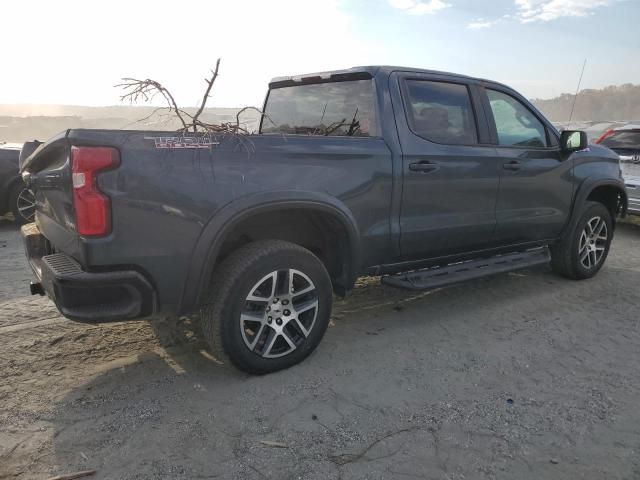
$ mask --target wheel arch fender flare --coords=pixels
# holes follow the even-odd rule
[[[582,208],[590,194],[597,188],[605,186],[616,188],[622,199],[622,204],[618,213],[623,216],[626,213],[628,200],[624,183],[621,179],[617,178],[588,177],[581,182],[577,189],[574,199],[573,206],[569,221],[562,236],[564,236],[572,232],[579,219]]]
[[[346,205],[335,197],[315,192],[291,191],[269,191],[242,197],[227,204],[215,212],[203,228],[191,255],[186,279],[183,288],[180,305],[180,312],[191,312],[201,304],[208,287],[221,248],[228,234],[241,222],[253,216],[285,209],[313,210],[333,215],[344,226],[348,239],[348,248],[347,281],[352,283],[356,281],[360,260],[360,236],[354,216]]]

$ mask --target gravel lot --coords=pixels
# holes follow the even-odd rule
[[[0,479],[41,479],[85,469],[96,469],[96,478],[149,479],[349,479],[636,479],[640,478],[640,226],[621,224],[606,266],[595,279],[576,283],[555,277],[545,269],[504,275],[419,295],[382,287],[372,279],[363,280],[348,301],[338,301],[331,327],[317,351],[302,365],[265,377],[248,377],[208,356],[194,323],[188,319],[132,322],[93,326],[63,320],[46,299],[27,296],[28,271],[17,229],[7,221],[0,222]]]

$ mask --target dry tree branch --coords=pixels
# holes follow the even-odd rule
[[[334,122],[327,126],[324,130],[323,135],[328,136],[342,127],[346,125],[347,125],[346,120],[346,118],[343,118],[342,120]]]
[[[221,59],[219,57],[216,62],[215,70],[212,73],[212,77],[208,81],[205,77],[205,82],[207,82],[207,88],[204,94],[200,107],[192,118],[194,133],[196,130],[196,125],[198,121],[199,116],[203,111],[209,98],[209,95],[214,83],[218,76],[219,67]]]
[[[240,125],[240,115],[247,110],[254,110],[275,125],[272,119],[258,108],[251,106],[240,109],[236,115],[236,121],[217,124],[205,122],[199,119],[205,109],[215,82],[218,76],[221,59],[218,59],[210,78],[205,80],[207,86],[198,109],[193,115],[180,108],[170,91],[159,82],[152,79],[123,78],[121,83],[115,86],[122,88],[125,92],[120,98],[131,103],[144,102],[149,102],[158,94],[162,95],[167,105],[156,109],[149,115],[137,122],[145,121],[162,109],[168,110],[169,114],[175,114],[181,123],[181,127],[177,131],[182,133],[193,132],[201,132],[209,134],[236,135],[246,135],[250,133],[247,129]]]
[[[276,126],[276,124],[271,117],[260,109],[254,106],[246,106],[239,110],[236,115],[236,127],[239,128],[240,120],[240,115],[246,111],[249,110],[254,110],[260,115],[265,118],[275,126]]]
[[[186,130],[187,124],[183,115],[191,116],[178,107],[176,102],[173,96],[168,89],[163,86],[157,81],[150,79],[141,80],[133,78],[123,78],[123,83],[115,85],[121,88],[126,92],[120,97],[122,101],[128,101],[131,103],[136,103],[139,101],[147,102],[153,99],[159,93],[163,96],[168,105],[169,110],[174,112]]]
[[[91,476],[95,474],[97,470],[83,470],[85,471],[80,471],[75,473],[55,476],[56,477],[52,477],[48,480],[72,480],[77,479],[82,477]]]

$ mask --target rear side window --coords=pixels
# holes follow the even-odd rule
[[[426,139],[437,143],[455,145],[469,145],[478,143],[476,123],[467,86],[460,84],[432,81],[415,80],[406,80],[406,94],[407,114],[410,127],[415,134]]]
[[[600,144],[610,148],[633,149],[640,149],[640,131],[614,131],[613,133],[603,139]]]
[[[274,133],[328,136],[378,136],[372,80],[346,81],[292,86],[270,89],[262,122],[261,133]]]
[[[507,146],[530,147],[547,147],[546,131],[545,127],[537,117],[522,103],[509,95],[495,90],[488,89],[486,90],[493,115],[497,131],[499,145]]]

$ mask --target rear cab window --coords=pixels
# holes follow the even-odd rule
[[[290,134],[318,136],[367,137],[380,135],[376,115],[376,105],[372,78],[362,80],[336,81],[271,88],[268,94],[260,129],[260,134]]]
[[[407,79],[405,83],[404,93],[407,118],[410,128],[414,134],[432,142],[451,145],[474,145],[478,143],[477,126],[468,87],[463,84],[429,80]]]

